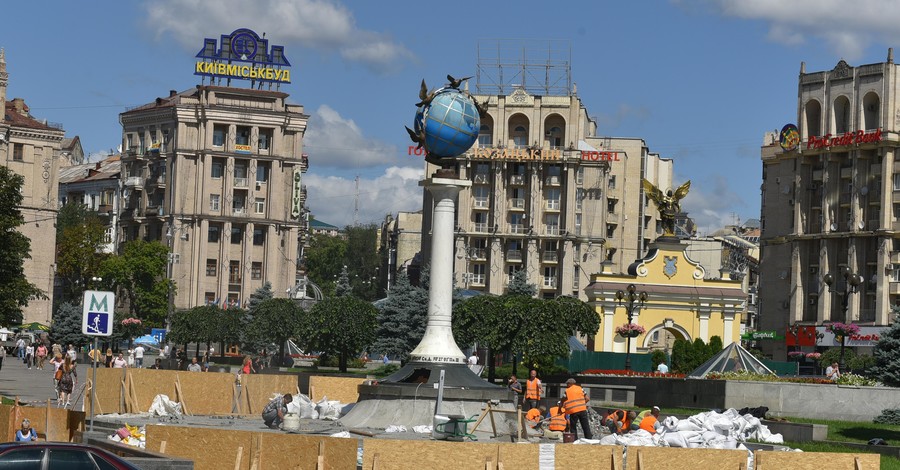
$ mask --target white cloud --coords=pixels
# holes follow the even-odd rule
[[[626,120],[632,120],[643,123],[651,116],[651,110],[643,106],[635,107],[628,104],[620,104],[614,114],[605,114],[601,113],[595,116],[598,123],[598,128],[606,130],[619,128]]]
[[[422,190],[417,183],[424,177],[424,164],[422,168],[404,167],[388,167],[383,174],[371,179],[359,178],[359,212],[358,219],[361,224],[382,222],[386,214],[395,214],[399,211],[416,211],[422,208]],[[304,178],[308,196],[307,205],[316,219],[340,227],[353,224],[356,198],[356,184],[354,179],[316,174],[312,168]]]
[[[682,208],[694,221],[700,235],[705,235],[723,227],[734,223],[734,216],[740,217],[742,221],[748,218],[737,211],[741,208],[746,209],[753,206],[747,203],[746,199],[754,197],[758,198],[760,194],[739,194],[735,192],[732,184],[723,175],[716,175],[711,177],[693,181],[690,191],[682,203]],[[758,214],[751,217],[757,218]]]
[[[393,72],[402,61],[413,58],[413,54],[404,46],[394,41],[389,35],[359,28],[351,11],[340,3],[330,0],[257,0],[250,3],[238,0],[217,0],[213,2],[201,2],[193,0],[157,0],[145,2],[146,17],[145,24],[159,38],[170,35],[190,50],[199,50],[205,37],[217,37],[241,27],[248,27],[261,34],[266,31],[275,44],[292,44],[328,52],[336,52],[345,59],[357,62],[379,73]]]
[[[307,133],[304,138],[304,146],[310,156],[310,163],[313,168],[325,167],[336,168],[363,168],[397,163],[398,151],[396,147],[376,139],[364,136],[362,131],[352,119],[345,119],[334,109],[326,105],[322,105],[310,116]]]
[[[766,22],[769,26],[768,38],[772,41],[792,46],[823,40],[827,43],[832,52],[848,60],[860,59],[868,45],[876,42],[895,43],[900,39],[900,31],[897,27],[896,0],[857,0],[851,3],[840,0],[753,0],[701,0],[702,5],[715,5],[723,15]],[[692,10],[698,0],[676,0],[673,2]]]

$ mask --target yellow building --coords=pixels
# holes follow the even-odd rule
[[[721,279],[706,279],[706,269],[685,254],[686,245],[671,237],[661,237],[651,245],[647,255],[631,264],[623,274],[612,274],[605,265],[604,272],[592,275],[592,283],[584,290],[601,319],[600,328],[594,342],[594,350],[609,352],[626,352],[626,339],[616,333],[616,328],[627,324],[628,286],[634,283],[636,293],[646,292],[647,300],[642,303],[638,298],[634,304],[632,323],[642,326],[647,331],[631,341],[631,352],[643,352],[655,349],[667,349],[671,347],[671,339],[683,339],[691,341],[699,337],[707,343],[712,336],[719,336],[725,345],[740,340],[741,313],[747,296],[742,290],[740,281],[732,280],[724,271]],[[619,290],[626,294],[622,301],[616,296]]]

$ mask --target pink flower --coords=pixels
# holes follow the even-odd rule
[[[647,331],[640,325],[631,323],[627,323],[621,326],[615,328],[616,333],[624,337],[628,336],[635,337],[645,333]]]
[[[845,336],[847,337],[858,334],[860,330],[858,325],[852,323],[848,324],[843,323],[839,322],[836,322],[826,325],[826,331],[833,333],[836,336]]]

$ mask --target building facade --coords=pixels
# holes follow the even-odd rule
[[[120,156],[113,156],[98,162],[75,165],[61,168],[59,177],[58,198],[60,206],[70,203],[83,204],[88,210],[95,211],[105,224],[106,231],[104,243],[100,249],[105,253],[116,253],[118,237],[118,216],[120,204],[121,188],[120,169],[121,165]]]
[[[24,273],[28,280],[46,294],[46,299],[32,299],[23,310],[23,323],[38,322],[49,325],[52,319],[53,291],[55,279],[55,271],[57,200],[57,186],[61,156],[60,151],[64,135],[61,125],[37,119],[31,115],[22,97],[7,101],[8,74],[6,69],[5,52],[0,48],[0,101],[4,106],[4,115],[0,123],[0,160],[2,164],[24,178],[22,190],[23,199],[20,210],[25,222],[18,230],[30,239],[30,258],[24,260]]]
[[[887,62],[852,67],[842,60],[831,70],[807,73],[803,64],[799,75],[796,124],[799,145],[781,145],[775,134],[768,134],[762,150],[762,198],[759,329],[781,332],[800,327],[821,329],[830,322],[851,322],[877,330],[891,324],[891,306],[900,302],[900,245],[897,234],[900,229],[900,161],[897,157],[900,123],[896,98],[900,90],[900,69],[893,61],[893,53],[889,50]],[[785,342],[769,341],[761,344],[776,359],[784,360],[788,346]]]
[[[634,260],[641,257],[658,232],[658,213],[643,193],[640,178],[646,178],[664,190],[672,187],[673,162],[650,152],[643,139],[597,137],[596,125],[574,91],[564,95],[533,95],[520,88],[507,95],[475,95],[476,100],[487,103],[487,115],[482,118],[478,142],[454,162],[460,178],[470,180],[473,185],[460,193],[457,210],[455,273],[457,287],[501,294],[516,270],[526,270],[528,281],[538,286],[542,298],[571,295],[587,300],[584,290],[592,274],[600,272],[602,263],[609,263],[614,271],[621,272]],[[429,260],[432,200],[426,191],[424,195],[422,260]],[[427,163],[426,175],[431,175],[438,167]]]
[[[124,241],[139,239],[162,241],[171,248],[170,275],[177,285],[174,307],[180,309],[216,302],[243,306],[252,292],[269,280],[276,296],[284,296],[297,282],[299,241],[305,234],[305,188],[301,183],[309,161],[303,153],[303,140],[308,118],[300,105],[288,104],[286,93],[240,88],[201,85],[181,93],[173,91],[166,97],[120,114],[123,131],[122,180],[124,191],[121,215],[121,236]]]

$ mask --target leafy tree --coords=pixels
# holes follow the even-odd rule
[[[215,324],[215,329],[214,340],[220,343],[219,351],[220,355],[224,355],[227,346],[233,344],[240,342],[242,332],[244,329],[244,322],[245,310],[235,307],[231,307],[226,309],[218,309],[218,315]]]
[[[347,251],[347,241],[340,237],[334,237],[323,234],[318,234],[311,237],[309,248],[305,250],[306,265],[309,279],[321,288],[326,295],[333,293],[334,281],[345,263],[345,255]]]
[[[101,263],[100,271],[103,283],[115,289],[119,296],[123,296],[127,299],[128,311],[132,316],[142,319],[149,326],[162,326],[165,322],[168,311],[168,297],[170,288],[175,289],[174,283],[166,277],[169,249],[158,241],[133,240],[125,244],[121,255],[111,257]]]
[[[659,364],[667,362],[668,358],[664,350],[655,349],[651,353],[652,370],[656,371]]]
[[[378,310],[374,306],[367,302],[349,295],[327,298],[315,304],[310,311],[306,322],[303,322],[298,335],[308,338],[307,349],[319,351],[326,355],[336,355],[339,359],[339,367],[341,372],[346,372],[348,359],[354,357],[374,340]]]
[[[428,294],[425,290],[411,285],[405,272],[399,274],[397,280],[388,293],[385,301],[380,305],[377,317],[376,338],[372,348],[374,352],[387,355],[398,360],[405,361],[410,353],[423,337],[427,319]]]
[[[687,374],[694,370],[690,368],[691,358],[691,354],[690,350],[693,344],[683,339],[676,339],[673,344],[671,359],[672,371]]]
[[[279,352],[278,359],[284,358],[284,349],[286,341],[293,335],[296,325],[301,321],[301,309],[293,300],[285,298],[274,298],[263,301],[254,311],[252,321],[247,326],[248,336],[254,344],[275,344]]]
[[[723,343],[722,339],[717,335],[715,335],[710,338],[709,344],[707,346],[708,352],[708,356],[706,360],[710,359],[712,357],[716,354],[722,351],[723,347]]]
[[[873,352],[875,363],[871,368],[872,375],[884,384],[893,387],[900,387],[900,319],[893,321],[891,327],[881,332],[879,341],[875,345]]]
[[[173,343],[187,345],[188,343],[200,341],[199,329],[197,325],[197,317],[194,309],[187,309],[176,311],[170,321],[169,330],[167,334],[167,339]]]
[[[514,274],[507,287],[506,294],[515,295],[524,295],[530,297],[534,297],[538,294],[538,289],[536,285],[527,282],[527,275],[525,269],[517,269]]]
[[[60,209],[57,228],[57,252],[56,256],[57,270],[57,276],[62,280],[64,297],[73,301],[81,298],[84,291],[88,286],[88,280],[97,275],[100,271],[101,262],[108,256],[101,252],[101,248],[104,243],[105,227],[99,216],[81,204],[75,203],[68,203]]]
[[[378,240],[378,227],[373,224],[358,226],[351,226],[344,228],[347,235],[347,250],[344,256],[344,265],[349,266],[350,283],[356,296],[364,300],[373,301],[380,297],[379,289],[377,284],[379,263],[379,256],[377,252]]]
[[[351,295],[353,290],[350,284],[349,279],[349,275],[347,270],[347,266],[345,265],[342,270],[335,285],[335,297],[343,297],[349,295]]]
[[[54,341],[63,345],[70,344],[81,346],[90,343],[91,339],[87,336],[82,334],[82,324],[83,310],[81,305],[74,303],[62,303],[57,308],[53,315],[53,321],[51,327],[50,334]]]
[[[22,323],[22,310],[31,299],[46,298],[45,294],[36,286],[28,281],[24,273],[24,260],[30,257],[30,240],[16,229],[24,223],[24,219],[19,209],[23,200],[21,190],[24,180],[22,176],[15,173],[7,167],[0,165],[0,320],[3,324]]]

